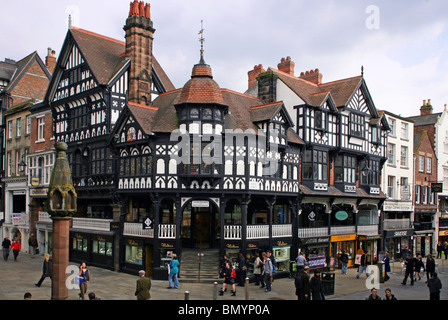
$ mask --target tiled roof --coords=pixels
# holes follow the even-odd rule
[[[283,106],[283,102],[277,102],[273,103],[251,107],[250,110],[251,119],[253,122],[257,122],[269,120],[273,118],[281,108]]]
[[[135,103],[129,102],[127,106],[137,122],[138,122],[145,134],[152,134],[152,128],[154,123],[153,121],[158,109],[154,107],[139,104]]]
[[[325,83],[319,85],[298,77],[280,71],[273,68],[268,68],[278,76],[280,80],[284,83],[306,103],[311,106],[321,106],[329,94],[330,94],[337,108],[347,105],[350,99],[363,80],[362,76],[353,77],[336,81]]]
[[[124,54],[125,52],[125,44],[124,42],[85,30],[77,28],[72,28],[70,31],[84,57],[88,63],[95,77],[100,84],[108,84],[116,74],[127,63],[128,59]],[[176,89],[155,57],[153,55],[153,69],[167,91]]]
[[[213,79],[212,75],[212,71],[209,65],[203,64],[196,64],[193,68],[191,79],[185,84],[183,88],[179,99],[179,103],[202,103],[221,104],[225,104],[223,99],[219,85]]]
[[[406,119],[414,122],[414,126],[434,125],[438,120],[442,113],[433,113],[429,114],[416,116],[408,117]]]

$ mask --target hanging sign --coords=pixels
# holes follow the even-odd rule
[[[336,212],[335,216],[337,220],[342,221],[346,220],[348,217],[348,213],[344,211],[339,211],[337,212]]]

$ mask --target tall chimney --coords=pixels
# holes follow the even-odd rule
[[[303,71],[300,75],[300,78],[314,83],[319,85],[322,84],[322,77],[323,77],[322,73],[320,73],[319,69],[314,69],[316,70],[312,70],[304,72]]]
[[[431,100],[429,98],[427,102],[425,101],[427,100],[423,100],[423,104],[420,109],[420,113],[421,115],[425,115],[432,114],[433,109],[431,103],[430,105]]]
[[[48,48],[46,59],[46,61],[45,63],[47,68],[52,75],[56,65],[56,60],[55,51],[50,48]]]
[[[259,76],[258,75],[265,72],[262,65],[260,64],[254,66],[254,69],[248,72],[248,85],[249,89],[257,80],[255,79]]]
[[[153,38],[154,32],[153,23],[150,19],[150,5],[141,1],[136,0],[131,2],[129,16],[124,27],[126,42],[126,56],[130,58],[131,62],[129,78],[129,101],[145,105],[151,105],[152,60]]]
[[[295,64],[291,59],[289,56],[285,59],[286,58],[282,58],[280,63],[278,65],[278,70],[279,70],[288,74],[293,75],[294,75],[294,72]]]

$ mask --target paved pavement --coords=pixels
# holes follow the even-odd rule
[[[34,285],[41,277],[43,257],[21,253],[15,262],[11,254],[7,262],[0,258],[0,300],[22,300],[25,292],[30,292],[35,300],[49,300],[51,296],[51,281],[47,277],[40,288]],[[92,291],[103,300],[136,300],[134,293],[138,276],[94,267],[89,267],[91,275],[91,280],[88,284],[88,292]],[[189,300],[212,300],[215,290],[221,288],[221,282],[216,286],[210,283],[189,283],[180,281],[180,289],[167,289],[168,282],[152,280],[151,300],[185,300],[185,291],[189,291]],[[397,262],[391,266],[390,280],[385,283],[380,283],[378,291],[380,296],[384,297],[384,289],[390,288],[399,300],[428,300],[429,294],[424,277],[413,285],[401,285],[402,277],[400,264]],[[363,300],[370,294],[370,290],[366,287],[366,275],[364,274],[356,280],[356,269],[350,268],[347,275],[341,275],[339,270],[335,270],[335,294],[327,296],[327,300]],[[258,300],[296,300],[294,282],[291,278],[275,279],[272,287],[272,291],[267,293],[262,289],[251,283],[248,288],[248,299],[253,301]],[[436,260],[439,264],[439,273],[443,286],[441,300],[448,300],[448,261]],[[236,301],[246,300],[245,288],[237,287],[237,294],[233,297],[227,292],[222,296],[217,295],[217,300]],[[70,289],[69,293],[69,300],[78,300],[79,289]],[[77,268],[77,264],[69,263]]]

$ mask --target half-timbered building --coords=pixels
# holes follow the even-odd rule
[[[51,107],[54,123],[54,131],[55,143],[63,141],[68,144],[67,154],[72,170],[73,183],[77,191],[79,212],[74,219],[71,235],[71,258],[111,268],[116,268],[115,260],[118,256],[115,233],[110,229],[110,224],[113,220],[113,206],[118,200],[115,191],[115,160],[109,144],[109,137],[124,106],[133,101],[149,105],[156,96],[174,87],[152,52],[152,42],[155,30],[150,17],[150,6],[142,2],[134,1],[124,27],[126,42],[120,41],[82,29],[71,27],[68,31],[44,102]]]
[[[385,197],[380,188],[380,171],[386,159],[387,134],[388,126],[386,119],[376,109],[368,89],[363,75],[326,83],[322,83],[322,74],[318,69],[302,72],[300,76],[294,76],[294,62],[289,57],[282,59],[277,68],[269,68],[266,72],[261,65],[257,65],[249,73],[249,87],[246,93],[261,98],[265,102],[282,101],[294,120],[294,129],[305,144],[301,159],[298,235],[299,249],[304,251],[310,256],[325,256],[333,258],[336,267],[338,263],[338,254],[344,249],[351,259],[349,266],[353,265],[356,252],[360,249],[370,252],[369,261],[373,262],[380,248],[379,214],[379,210]]]

